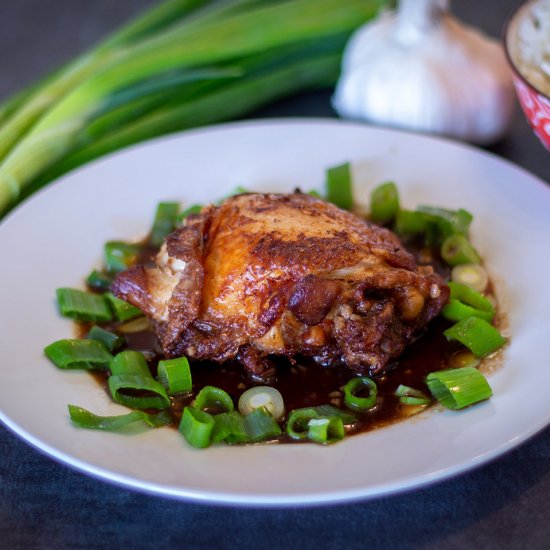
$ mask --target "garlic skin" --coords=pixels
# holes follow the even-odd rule
[[[511,74],[502,49],[498,42],[463,24],[447,12],[447,0],[401,0],[398,12],[382,14],[377,20],[362,27],[353,35],[344,52],[342,71],[333,99],[333,105],[340,116],[417,131],[445,135],[479,144],[492,143],[505,134],[513,116],[515,103]]]

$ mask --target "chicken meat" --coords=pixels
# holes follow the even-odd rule
[[[200,214],[189,216],[184,226],[169,235],[152,264],[133,267],[117,276],[112,289],[115,295],[140,308],[153,322],[160,345],[167,357],[186,356],[191,359],[216,361],[239,360],[254,376],[261,377],[270,366],[269,356],[306,357],[323,366],[345,364],[358,373],[378,374],[401,353],[414,336],[439,312],[448,299],[449,289],[431,266],[419,266],[395,234],[320,199],[297,192],[293,194],[244,194],[231,197],[219,206],[206,206]]]

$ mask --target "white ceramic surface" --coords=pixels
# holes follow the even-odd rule
[[[550,189],[534,177],[511,164],[473,148],[448,141],[341,122],[310,119],[238,123],[198,130],[144,144],[80,169],[26,201],[0,224],[0,285],[2,289],[0,419],[17,434],[52,457],[98,477],[146,491],[188,499],[252,505],[308,504],[364,498],[399,491],[449,477],[504,453],[544,427],[550,420],[549,382],[550,338],[548,276],[550,269]],[[397,181],[405,207],[423,204],[468,208],[475,215],[472,237],[496,277],[508,311],[511,342],[504,355],[504,365],[489,377],[495,396],[489,401],[458,413],[433,409],[409,421],[349,439],[328,448],[312,445],[217,446],[203,452],[189,448],[175,430],[166,428],[123,435],[81,430],[70,425],[66,403],[78,404],[100,414],[118,414],[125,409],[111,402],[88,373],[59,371],[43,357],[42,348],[54,340],[72,335],[71,323],[57,314],[53,295],[56,287],[81,285],[86,272],[98,265],[105,240],[141,238],[148,230],[157,201],[177,199],[189,205],[222,197],[239,185],[262,191],[321,188],[325,168],[346,161],[352,161],[357,197],[367,201],[369,189],[388,178]]]

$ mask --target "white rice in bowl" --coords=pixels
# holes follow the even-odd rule
[[[518,70],[527,81],[545,95],[550,97],[550,0],[536,0],[528,3],[518,11],[508,30],[507,37],[508,49],[513,62]]]

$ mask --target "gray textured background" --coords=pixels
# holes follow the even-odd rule
[[[415,491],[362,503],[316,508],[270,510],[229,508],[191,504],[141,494],[88,477],[46,458],[0,426],[0,548],[142,548],[170,546],[174,548],[435,548],[550,548],[550,516],[548,502],[550,491],[550,429],[546,430],[519,448],[491,463],[457,478]],[[0,0],[0,98],[5,97],[73,56],[132,14],[153,3],[149,0]],[[550,181],[550,156],[535,139],[519,111],[510,137],[489,149]],[[511,0],[457,1],[453,3],[455,14],[498,37],[506,17],[517,3]],[[308,94],[280,102],[259,112],[253,116],[332,116],[328,91]]]

